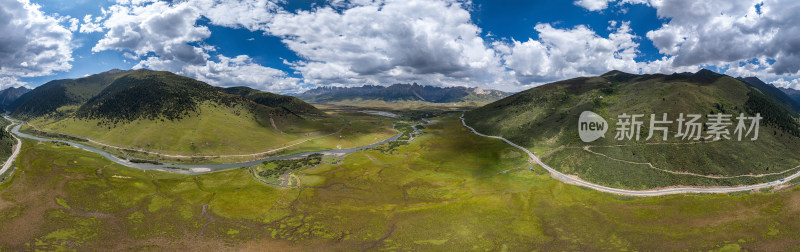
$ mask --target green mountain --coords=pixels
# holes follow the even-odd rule
[[[396,84],[388,86],[365,85],[361,87],[321,87],[310,90],[297,96],[302,99],[313,102],[331,102],[361,100],[374,100],[390,102],[397,101],[419,101],[435,103],[480,102],[490,102],[508,96],[508,93],[496,90],[486,90],[478,88],[456,87],[442,87],[426,86],[415,84]]]
[[[302,115],[311,113],[315,115],[324,115],[321,111],[310,105],[293,97],[273,94],[243,87],[232,90],[248,90],[247,93],[230,92],[231,89],[221,89],[193,79],[173,74],[169,72],[155,72],[147,70],[137,70],[120,76],[96,96],[91,98],[76,111],[75,116],[79,118],[108,120],[114,122],[128,122],[139,119],[145,119],[154,120],[158,119],[177,120],[197,114],[200,107],[203,103],[209,103],[231,107],[241,106],[246,108],[256,115],[256,120],[266,126],[270,126],[270,118],[277,121],[296,120],[302,120]]]
[[[74,115],[79,118],[107,120],[113,122],[127,122],[139,119],[146,119],[153,120],[157,119],[178,120],[196,113],[201,102],[206,101],[228,104],[232,102],[231,98],[219,93],[215,87],[186,77],[178,76],[168,72],[156,72],[145,70],[139,70],[118,76],[105,88],[98,94],[81,105]]]
[[[25,94],[10,105],[8,110],[12,112],[12,116],[24,119],[47,115],[58,117],[63,117],[69,115],[76,108],[84,103],[99,93],[115,79],[119,76],[128,72],[116,69],[109,71],[77,79],[54,80],[44,84]],[[70,108],[66,110],[57,110],[60,108]]]
[[[45,116],[56,118],[72,116],[85,119],[96,119],[115,123],[146,119],[153,120],[157,119],[178,120],[196,113],[202,103],[207,102],[229,106],[244,106],[261,115],[284,118],[300,118],[303,114],[324,115],[318,109],[294,97],[274,94],[243,87],[221,89],[193,79],[166,72],[159,72],[144,69],[133,71],[113,70],[83,78],[71,80],[58,80],[47,83],[22,96],[11,108],[14,117],[29,118]]]
[[[521,92],[466,113],[465,122],[483,134],[502,136],[534,151],[550,166],[567,174],[572,174],[595,183],[617,187],[638,189],[684,185],[700,185],[715,186],[759,183],[785,177],[796,171],[800,161],[800,126],[797,115],[788,104],[757,88],[730,77],[704,70],[694,74],[650,75],[638,75],[614,71],[595,77],[582,77],[543,85]],[[708,114],[724,113],[733,115],[732,124],[728,129],[734,140],[686,140],[675,136],[678,131],[677,119],[680,113],[703,115],[699,122],[708,123]],[[583,111],[592,111],[602,116],[608,123],[606,136],[590,143],[581,142],[578,132],[578,118]],[[643,114],[640,140],[616,139],[618,116],[624,114]],[[752,134],[738,142],[734,131],[739,121],[735,118],[741,113],[752,116],[759,112],[763,118],[760,123],[758,140],[750,141]],[[659,121],[664,112],[673,123],[667,125],[669,131],[667,141],[662,140],[662,133],[654,130],[654,137],[648,140],[650,115],[654,113]],[[710,125],[702,124],[702,133],[706,133]]]
[[[292,97],[250,90],[244,95],[168,72],[142,70],[131,71],[115,70],[79,79],[52,81],[35,89],[22,97],[13,111],[12,116],[24,119],[36,130],[83,138],[127,149],[178,155],[246,154],[273,149],[310,136],[328,134],[337,130],[341,121],[334,118],[329,118],[316,108]]]

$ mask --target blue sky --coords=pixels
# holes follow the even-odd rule
[[[522,1],[389,0],[375,1],[310,0],[292,1],[262,0],[186,0],[178,1],[134,0],[110,1],[0,0],[7,10],[20,9],[8,18],[37,25],[6,32],[13,35],[0,39],[0,46],[23,49],[8,55],[9,60],[0,61],[1,86],[24,85],[35,87],[53,79],[74,78],[114,69],[146,68],[171,71],[221,86],[244,85],[273,92],[292,93],[323,85],[356,86],[367,84],[387,85],[402,82],[447,86],[462,85],[516,91],[553,81],[580,76],[595,75],[614,69],[637,73],[672,73],[707,68],[734,76],[756,76],[780,86],[799,88],[800,48],[796,14],[800,9],[795,1],[740,1],[638,0]],[[38,34],[46,34],[47,41],[30,42]]]
[[[524,1],[501,0],[497,1],[476,1],[477,8],[473,13],[473,22],[484,28],[483,35],[485,36],[490,33],[500,38],[512,38],[518,40],[525,40],[538,35],[533,28],[537,23],[551,23],[554,27],[567,29],[579,25],[585,25],[591,27],[602,37],[606,37],[612,32],[606,29],[610,21],[626,20],[631,22],[631,27],[634,33],[642,36],[649,31],[654,30],[661,26],[665,20],[661,20],[657,17],[655,8],[644,5],[634,5],[612,6],[601,12],[589,11],[568,1]],[[641,56],[636,59],[647,60],[654,60],[662,56],[651,43],[647,43],[646,38],[642,37],[636,40],[640,43]]]

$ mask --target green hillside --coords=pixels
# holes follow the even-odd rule
[[[183,118],[198,115],[201,104],[206,103],[226,107],[241,107],[251,113],[254,119],[263,126],[271,127],[270,118],[279,123],[287,123],[303,121],[301,116],[308,111],[314,111],[316,116],[323,114],[319,110],[292,97],[265,93],[271,96],[262,96],[252,89],[252,94],[262,102],[255,102],[237,94],[231,94],[224,92],[218,88],[190,78],[179,76],[169,72],[157,72],[146,70],[136,70],[120,76],[98,94],[90,99],[76,111],[75,117],[82,119],[96,119],[113,124],[121,122],[129,122],[140,119],[155,120],[179,120]],[[305,110],[288,111],[281,106],[291,102],[308,106]],[[271,106],[258,106],[263,103],[275,105]]]
[[[299,99],[294,97],[275,94],[261,91],[246,87],[233,87],[229,88],[224,88],[225,92],[232,94],[241,96],[264,106],[272,108],[281,108],[297,114],[309,114],[322,115],[324,113],[315,107]]]
[[[262,125],[253,118],[257,117],[250,110],[240,107],[229,107],[210,102],[198,104],[191,116],[177,120],[158,120],[142,119],[114,124],[109,124],[105,121],[100,119],[85,119],[77,117],[72,117],[55,121],[43,119],[29,122],[39,129],[48,132],[57,132],[82,138],[88,138],[101,143],[136,150],[147,150],[165,154],[188,155],[209,154],[248,154],[280,147],[285,144],[302,137],[295,134],[282,134],[271,127]],[[296,132],[332,131],[336,129],[305,127],[296,129]],[[309,123],[308,126],[316,126]]]
[[[197,112],[199,104],[203,101],[207,101],[220,104],[229,102],[224,95],[219,94],[214,87],[192,79],[175,75],[167,72],[155,72],[144,70],[139,70],[118,77],[109,86],[105,88],[97,95],[91,98],[76,111],[75,116],[79,118],[107,120],[114,123],[119,122],[128,122],[139,119],[146,119],[153,120],[158,119],[177,120]]]
[[[465,121],[481,133],[502,136],[536,152],[547,164],[567,174],[573,174],[592,182],[615,187],[639,189],[680,185],[701,185],[716,186],[760,183],[784,177],[796,171],[800,161],[800,133],[796,114],[778,100],[738,80],[708,71],[702,71],[695,74],[651,75],[636,75],[613,71],[602,76],[577,78],[544,85],[527,90],[466,113]],[[678,123],[668,124],[670,135],[665,142],[657,130],[651,140],[645,140],[649,133],[650,114],[655,114],[659,120],[663,112],[668,114],[673,123],[680,113],[704,115],[700,122],[707,122],[707,114],[717,113],[734,114],[733,123],[728,129],[733,133],[740,113],[752,116],[759,112],[763,118],[760,124],[758,140],[691,141],[673,137],[677,132]],[[578,117],[584,111],[592,111],[601,115],[609,124],[605,137],[588,144],[581,142],[578,133]],[[618,114],[645,114],[639,140],[615,140]]]
[[[124,155],[140,158],[188,162],[242,161],[264,156],[281,154],[276,149],[286,152],[293,152],[311,149],[330,149],[365,142],[371,143],[394,134],[390,122],[379,122],[370,126],[335,116],[330,116],[310,105],[295,98],[242,88],[233,89],[246,92],[232,92],[189,78],[170,73],[145,70],[130,71],[113,71],[81,79],[50,83],[34,90],[23,106],[16,109],[13,115],[27,120],[29,125],[22,129],[33,134],[44,132],[65,135],[72,139],[85,139],[85,143]],[[357,127],[373,127],[366,131]],[[345,132],[336,136],[332,135],[337,132]],[[288,146],[295,147],[284,150]]]
[[[13,111],[11,115],[17,118],[27,119],[46,115],[53,117],[61,118],[69,115],[79,106],[98,94],[118,77],[128,72],[116,69],[82,78],[76,79],[55,80],[42,85],[27,93],[22,96],[9,106],[9,111]]]

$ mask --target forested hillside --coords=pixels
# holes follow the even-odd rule
[[[145,70],[138,70],[119,77],[106,88],[96,96],[91,98],[76,111],[75,116],[82,118],[107,120],[115,122],[127,122],[139,119],[157,120],[155,119],[178,120],[197,112],[199,103],[203,101],[211,101],[217,103],[231,103],[212,86],[186,77],[179,76],[166,72],[156,72]]]
[[[52,117],[61,118],[68,116],[79,106],[98,94],[106,87],[112,83],[117,77],[128,72],[116,69],[109,71],[77,79],[54,80],[44,84],[27,93],[22,96],[9,106],[8,111],[11,111],[13,117],[24,119],[47,115]]]
[[[270,126],[273,121],[281,122],[299,119],[305,114],[324,115],[321,111],[297,98],[269,93],[243,87],[224,89],[215,87],[199,81],[167,72],[142,69],[133,71],[113,70],[83,78],[71,80],[56,80],[45,84],[20,97],[9,109],[14,117],[25,119],[44,117],[55,119],[62,119],[73,116],[80,119],[92,119],[113,124],[141,119],[152,120],[178,120],[198,113],[199,106],[205,102],[228,107],[242,107],[256,115],[254,119],[264,126]]]
[[[141,69],[130,71],[115,70],[79,79],[54,81],[38,87],[21,98],[11,116],[25,120],[31,127],[28,132],[45,132],[67,136],[71,139],[88,139],[124,149],[131,153],[140,153],[144,150],[153,150],[158,153],[187,155],[202,154],[239,154],[256,153],[280,147],[294,141],[329,134],[342,127],[343,120],[329,117],[314,107],[295,98],[242,88],[228,90],[168,72]]]

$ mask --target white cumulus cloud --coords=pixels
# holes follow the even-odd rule
[[[213,85],[222,86],[248,86],[262,90],[273,92],[295,92],[301,89],[299,83],[301,79],[289,77],[285,72],[273,68],[265,67],[256,63],[249,56],[241,55],[231,58],[220,55],[218,61],[208,60],[204,64],[196,65],[189,65],[173,60],[168,60],[158,57],[151,57],[138,63],[134,68],[146,68],[170,71],[185,76],[189,76]]]
[[[800,79],[796,79],[789,81],[782,78],[781,78],[771,83],[774,85],[778,87],[788,88],[793,89],[800,90]]]
[[[101,32],[102,30],[101,24],[99,23],[103,18],[102,16],[94,17],[96,18],[92,19],[92,15],[85,15],[83,19],[83,22],[80,26],[79,32],[82,33],[86,33]]]
[[[57,71],[65,71],[71,69],[72,53],[72,34],[68,29],[61,25],[59,18],[45,14],[40,10],[40,6],[31,3],[27,0],[8,0],[0,2],[0,40],[0,77],[4,77],[3,82],[10,81],[9,77],[30,77],[50,75]]]
[[[191,0],[187,1],[199,9],[205,17],[209,19],[211,24],[234,28],[238,28],[242,27],[251,30],[264,30],[266,25],[271,19],[274,14],[283,11],[279,4],[283,1],[277,0],[230,0],[226,1],[216,0]]]
[[[665,73],[695,71],[701,67],[714,66],[732,76],[757,76],[767,81],[783,78],[788,81],[800,77],[800,16],[800,2],[787,0],[713,0],[705,1],[683,0],[578,0],[571,3],[591,11],[600,11],[615,5],[644,4],[654,7],[663,25],[657,29],[636,34],[627,20],[609,22],[610,35],[602,36],[587,26],[558,27],[557,23],[536,25],[528,39],[497,38],[491,35],[483,36],[481,28],[471,20],[472,2],[460,0],[334,0],[317,3],[309,10],[288,11],[283,9],[284,0],[119,0],[117,4],[103,10],[100,17],[85,16],[77,30],[83,33],[104,32],[104,37],[91,49],[96,52],[116,49],[139,67],[173,71],[217,85],[248,85],[270,90],[287,90],[305,85],[349,85],[406,83],[411,82],[438,85],[465,85],[510,90],[573,77],[600,74],[613,69],[637,73]],[[248,55],[230,56],[222,55],[204,41],[211,36],[211,31],[201,23],[264,32],[265,36],[276,36],[300,58],[295,61],[283,61],[303,79],[294,78],[284,71],[262,66]],[[640,61],[639,43],[652,43],[661,55],[658,60]],[[65,22],[72,29],[76,29],[76,18]]]
[[[541,83],[581,76],[601,74],[613,69],[631,72],[638,72],[638,66],[635,60],[638,44],[633,40],[637,37],[632,34],[628,22],[622,22],[616,27],[611,27],[615,30],[606,38],[600,36],[586,26],[577,26],[571,29],[557,29],[548,24],[537,24],[534,29],[539,33],[538,39],[530,39],[524,42],[516,41],[507,44],[498,42],[495,46],[505,52],[503,58],[516,77],[522,84]]]
[[[110,7],[110,15],[103,23],[103,28],[108,30],[104,37],[92,48],[93,52],[108,50],[132,51],[136,56],[143,56],[149,53],[154,53],[168,60],[176,60],[190,64],[202,64],[207,56],[201,48],[188,44],[192,42],[201,41],[209,37],[211,33],[207,27],[196,25],[196,21],[201,16],[197,9],[186,3],[181,3],[174,5],[164,2],[157,2],[146,5],[115,5]]]
[[[284,92],[299,88],[299,79],[290,77],[286,72],[260,65],[247,55],[240,55],[232,58],[221,54],[211,55],[217,49],[202,42],[212,34],[208,27],[198,24],[198,20],[203,17],[209,18],[212,24],[253,29],[257,29],[264,21],[251,8],[258,10],[260,6],[266,9],[272,8],[268,1],[214,1],[196,0],[171,3],[163,1],[135,1],[121,1],[116,5],[111,6],[102,18],[84,17],[84,28],[88,24],[96,23],[99,29],[105,33],[103,38],[92,48],[93,52],[112,50],[122,51],[125,57],[138,62],[133,68],[148,68],[156,70],[164,70],[195,78],[213,85],[225,86],[244,85],[269,91]],[[245,15],[246,11],[253,15]]]
[[[504,73],[499,57],[493,48],[489,47],[480,35],[481,29],[471,22],[470,14],[462,3],[457,1],[412,0],[387,0],[342,3],[294,13],[277,13],[267,27],[270,34],[281,37],[283,42],[303,59],[293,66],[303,75],[305,82],[317,84],[356,84],[389,84],[395,82],[406,82],[410,79],[417,79],[430,84],[456,84],[485,85],[502,82]]]
[[[794,78],[800,77],[800,25],[800,1],[792,0],[709,0],[705,1],[687,0],[610,0],[605,4],[616,2],[620,4],[646,4],[656,9],[658,17],[667,21],[660,28],[647,32],[646,36],[661,53],[668,56],[674,69],[706,65],[717,66],[730,75],[757,76],[763,79],[775,79],[779,77]],[[583,6],[590,10],[601,10],[606,8],[599,5]]]
[[[20,81],[17,77],[11,76],[0,76],[0,90],[3,90],[8,88],[13,87],[27,86],[28,83]]]
[[[574,2],[574,4],[582,7],[587,9],[588,10],[593,11],[597,11],[602,10],[607,8],[609,0],[579,0]]]

